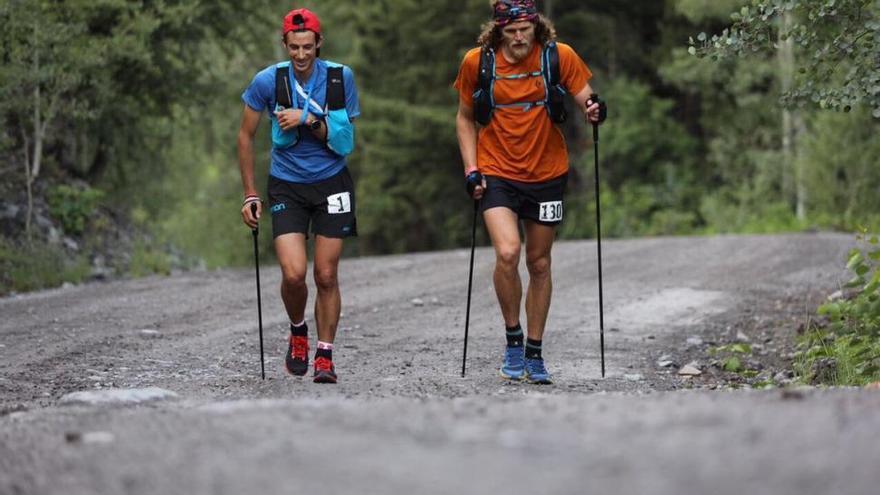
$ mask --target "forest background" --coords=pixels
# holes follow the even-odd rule
[[[290,1],[166,0],[0,0],[0,226],[0,295],[107,276],[136,276],[185,269],[242,266],[253,262],[249,231],[240,220],[241,189],[235,142],[242,108],[240,94],[257,71],[285,58],[279,35],[282,16],[293,7]],[[594,71],[593,87],[609,102],[610,116],[601,137],[603,235],[614,237],[866,229],[876,232],[880,222],[880,156],[879,1],[816,0],[755,2],[735,0],[543,0],[538,7],[555,22],[560,40],[572,45]],[[428,2],[416,0],[325,0],[298,2],[320,14],[327,38],[321,56],[353,66],[361,96],[362,116],[357,122],[358,146],[349,163],[357,184],[359,239],[346,244],[349,256],[459,248],[469,244],[471,205],[463,190],[463,174],[455,133],[456,94],[452,87],[461,60],[490,14],[487,0]],[[574,111],[564,127],[572,165],[561,239],[595,237],[592,140],[589,130]],[[268,124],[264,118],[257,140],[258,178],[264,191],[269,149]],[[263,219],[262,251],[271,256],[270,222]],[[857,75],[862,93],[826,89],[844,87]],[[781,6],[777,16],[754,7],[761,3]],[[779,36],[794,24],[799,36]],[[723,31],[736,23],[741,31]]]

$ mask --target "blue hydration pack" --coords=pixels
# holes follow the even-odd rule
[[[483,126],[490,124],[495,108],[519,107],[526,111],[543,106],[554,123],[560,124],[565,122],[567,118],[567,112],[564,102],[564,96],[567,92],[561,83],[558,48],[556,42],[550,42],[542,49],[541,64],[541,70],[531,73],[502,76],[497,75],[495,65],[496,55],[494,49],[487,47],[481,48],[478,81],[474,95],[474,119]],[[494,101],[494,85],[496,80],[503,79],[523,79],[532,77],[540,77],[544,80],[545,94],[544,100],[533,102],[519,102],[507,104],[499,104]]]
[[[343,70],[345,66],[331,62],[325,62],[327,66],[326,105],[322,112],[313,107],[306,110],[323,118],[327,127],[327,140],[326,144],[330,150],[341,156],[345,156],[353,152],[355,140],[355,131],[346,109],[346,104]],[[281,62],[276,67],[275,89],[276,111],[293,108],[293,90],[294,84],[292,79],[290,62]],[[289,148],[295,146],[300,140],[301,125],[288,131],[282,130],[278,124],[277,119],[272,119],[272,140],[274,148]],[[303,123],[307,115],[303,114]]]

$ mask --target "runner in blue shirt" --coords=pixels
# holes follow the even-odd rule
[[[296,9],[284,16],[282,36],[290,60],[269,67],[259,72],[242,95],[244,107],[238,139],[238,153],[244,196],[241,212],[244,223],[255,229],[263,211],[263,203],[255,187],[253,142],[263,111],[267,112],[272,126],[272,148],[268,187],[268,202],[271,212],[275,251],[282,271],[281,296],[290,320],[291,335],[285,362],[288,372],[297,376],[306,375],[309,365],[309,340],[305,314],[308,292],[305,280],[307,265],[306,241],[310,231],[314,236],[314,278],[317,289],[314,315],[318,338],[314,364],[314,381],[320,383],[336,383],[337,379],[332,359],[332,352],[341,306],[337,274],[344,238],[357,235],[355,211],[355,189],[344,158],[354,147],[354,128],[352,122],[360,113],[353,73],[350,68],[318,58],[323,41],[320,22],[317,16],[307,9]]]

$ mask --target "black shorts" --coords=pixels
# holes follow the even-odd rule
[[[493,176],[485,176],[487,186],[481,202],[481,212],[496,207],[506,207],[518,215],[520,219],[527,219],[543,225],[554,226],[561,224],[563,217],[563,198],[567,181],[567,174],[546,182],[536,183],[525,183]]]
[[[319,182],[311,184],[293,183],[270,176],[268,184],[268,195],[273,227],[273,236],[277,237],[288,233],[302,233],[308,235],[311,222],[311,233],[330,238],[343,238],[357,235],[355,208],[355,192],[352,179],[346,167],[339,174]]]

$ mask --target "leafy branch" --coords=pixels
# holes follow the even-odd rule
[[[710,35],[702,33],[689,40],[689,52],[693,55],[718,60],[730,57],[742,57],[761,53],[766,54],[785,49],[786,45],[798,53],[798,83],[783,95],[783,103],[789,106],[812,102],[823,108],[847,111],[861,102],[872,107],[874,118],[880,118],[880,0],[753,0],[752,4],[731,15],[732,24],[720,34]]]

